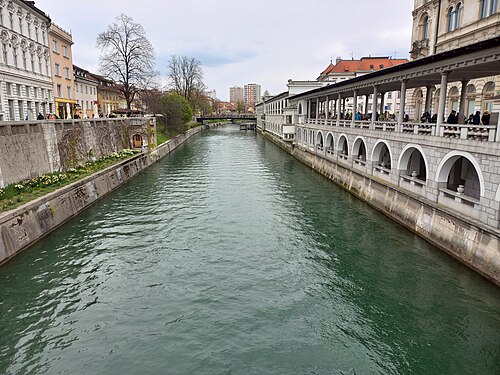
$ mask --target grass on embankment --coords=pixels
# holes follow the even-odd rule
[[[141,150],[130,150],[126,149],[119,152],[115,152],[109,155],[70,169],[64,173],[53,173],[44,175],[39,177],[9,185],[0,190],[0,212],[8,211],[28,202],[45,195],[67,185],[129,158],[141,152]]]

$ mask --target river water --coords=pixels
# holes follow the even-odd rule
[[[0,269],[0,374],[408,374],[500,374],[500,296],[498,288],[421,239],[349,195],[308,168],[259,135],[229,126],[199,134],[173,153]]]

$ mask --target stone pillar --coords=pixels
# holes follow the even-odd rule
[[[346,99],[344,97],[342,100],[342,111],[344,114],[345,115],[346,115],[346,111],[345,106]]]
[[[319,98],[316,98],[316,120],[320,119],[319,118]]]
[[[462,84],[461,91],[460,101],[459,105],[458,122],[460,124],[464,124],[466,116],[465,112],[466,108],[466,93],[467,85],[469,81],[467,80],[462,80],[461,83]]]
[[[379,108],[380,114],[382,114],[384,113],[385,99],[385,92],[382,92],[381,95],[380,110]]]
[[[327,94],[325,102],[325,121],[328,120],[329,116],[329,98]],[[325,124],[326,126],[326,123]]]
[[[368,109],[369,95],[365,95],[365,104],[364,113],[366,117],[368,114]]]
[[[424,112],[425,111],[429,113],[431,112],[432,96],[432,86],[426,86],[426,96]]]
[[[372,109],[371,124],[372,129],[373,129],[375,128],[374,124],[375,126],[376,117],[378,105],[378,86],[374,86],[373,97]]]
[[[309,122],[309,120],[311,117],[311,102],[309,98],[307,101],[307,110],[306,121]]]
[[[448,76],[449,72],[445,72],[441,74],[441,76],[440,93],[438,107],[438,112],[436,128],[436,134],[438,137],[441,133],[440,128],[444,122],[445,109],[447,92]]]
[[[337,116],[336,123],[337,127],[340,126],[340,108],[342,99],[341,97],[341,93],[338,93],[338,101]]]
[[[401,81],[400,102],[400,108],[398,118],[398,132],[402,132],[404,117],[405,108],[406,100],[406,92],[407,80],[403,80]]]
[[[358,95],[357,94],[357,90],[353,90],[353,111],[351,123],[351,127],[354,127],[355,121],[355,117],[357,110],[357,99]]]

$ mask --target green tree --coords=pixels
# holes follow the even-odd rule
[[[185,125],[192,120],[192,109],[187,100],[182,96],[176,93],[170,93],[165,95],[160,99],[159,106],[161,112],[164,117],[166,129],[170,131],[181,132],[185,130]]]
[[[245,112],[245,103],[242,101],[238,101],[236,104],[236,110],[238,113],[242,113]]]

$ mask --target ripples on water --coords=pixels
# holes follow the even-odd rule
[[[312,172],[260,136],[227,127],[199,136],[51,235],[0,270],[0,373],[13,374],[250,374],[496,374],[500,373],[500,305],[498,289],[477,275]]]

